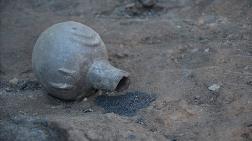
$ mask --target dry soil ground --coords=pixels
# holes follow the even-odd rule
[[[252,140],[252,0],[159,0],[154,7],[145,8],[134,0],[0,0],[0,114],[0,140],[11,141],[40,140],[38,141],[59,140],[75,141],[84,140],[94,141],[115,140],[156,140],[187,141],[191,140],[228,141]],[[131,73],[131,84],[126,96],[112,97],[106,95],[120,95],[126,93],[110,93],[100,92],[81,101],[71,102],[62,101],[47,95],[32,73],[31,62],[31,55],[33,47],[40,33],[48,27],[56,23],[69,20],[74,20],[90,26],[99,33],[107,46],[112,64]],[[221,87],[216,90],[208,90],[214,84]],[[107,100],[105,104],[100,101]],[[101,94],[105,96],[97,98]],[[143,104],[139,106],[139,102]]]

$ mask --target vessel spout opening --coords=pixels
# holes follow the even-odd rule
[[[121,91],[126,90],[129,86],[129,73],[123,70],[113,67],[108,61],[104,61],[100,60],[101,61],[95,61],[89,69],[88,76],[87,74],[88,81],[91,85],[93,88],[108,91]]]
[[[128,77],[126,76],[122,77],[122,78],[119,82],[115,90],[116,91],[120,92],[121,91],[128,89],[130,81]]]

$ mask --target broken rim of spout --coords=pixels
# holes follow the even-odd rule
[[[89,69],[87,76],[89,84],[90,83],[91,83],[92,87],[96,89],[104,90],[109,91],[122,91],[128,88],[129,86],[129,73],[125,71],[118,69],[114,67],[107,61],[103,60],[98,60],[100,61],[94,61],[94,62]]]

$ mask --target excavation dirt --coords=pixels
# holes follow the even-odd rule
[[[7,141],[55,141],[60,140],[73,141],[148,140],[193,141],[197,140],[216,141],[248,141],[252,139],[252,0],[161,0],[148,2],[132,0],[0,0],[0,7],[0,140]],[[96,94],[79,101],[62,101],[47,94],[36,79],[32,71],[31,62],[32,49],[40,33],[53,24],[69,20],[76,21],[88,25],[100,34],[106,45],[109,53],[109,60],[114,66],[130,72],[131,83],[128,90],[120,93],[98,91]]]

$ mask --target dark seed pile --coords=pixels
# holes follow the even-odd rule
[[[156,97],[155,95],[137,91],[133,92],[128,92],[123,95],[113,96],[105,96],[107,95],[98,96],[96,99],[96,104],[104,108],[106,112],[110,113],[111,112],[121,115],[128,116],[134,116],[138,110],[147,107],[152,102],[156,99]]]

